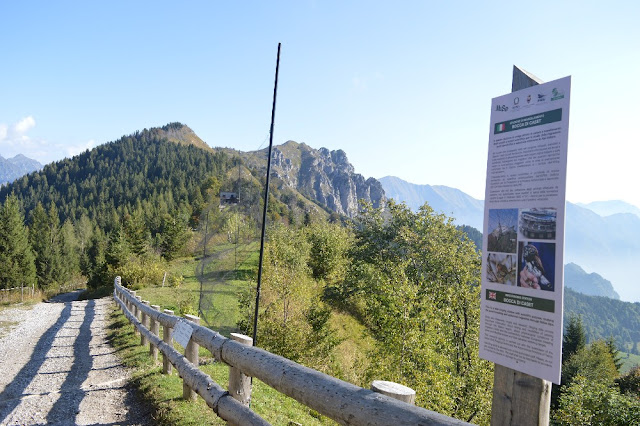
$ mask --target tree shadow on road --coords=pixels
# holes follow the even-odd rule
[[[29,385],[37,374],[40,368],[47,359],[47,355],[52,346],[58,332],[71,316],[72,301],[64,302],[65,306],[56,322],[44,333],[34,348],[32,356],[30,359],[15,377],[11,383],[0,394],[0,423],[2,423],[13,410],[21,403],[23,394],[25,390]]]
[[[79,407],[86,393],[82,388],[82,385],[88,376],[93,364],[93,360],[90,353],[91,329],[91,325],[95,317],[95,300],[89,300],[86,304],[84,310],[84,317],[79,329],[79,333],[75,340],[73,347],[73,364],[63,383],[60,388],[61,394],[47,415],[47,423],[53,424],[75,419],[75,415],[79,412]]]

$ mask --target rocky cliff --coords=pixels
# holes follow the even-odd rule
[[[303,143],[289,141],[284,144],[274,147],[272,153],[272,178],[276,178],[305,196],[330,210],[349,217],[354,217],[358,211],[358,201],[362,199],[370,202],[376,207],[384,205],[386,198],[381,184],[374,178],[365,179],[362,175],[355,173],[354,167],[348,160],[345,152],[341,150],[331,151],[325,148],[314,149]],[[266,150],[262,150],[260,157],[266,156]]]

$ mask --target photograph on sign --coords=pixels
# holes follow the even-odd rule
[[[483,240],[480,357],[515,370],[556,383],[560,381],[562,336],[564,223],[569,106],[571,78],[566,78],[534,86],[492,99],[487,168]]]

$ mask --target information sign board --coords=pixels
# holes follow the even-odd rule
[[[481,306],[480,357],[515,370],[556,383],[560,381],[561,362],[563,298],[563,260],[566,174],[570,91],[571,77],[561,79],[528,88],[492,99],[484,214]]]

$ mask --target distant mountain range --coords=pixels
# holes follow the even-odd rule
[[[640,218],[640,208],[620,200],[615,200],[611,201],[598,201],[585,204],[583,203],[577,203],[578,206],[591,210],[601,216],[609,216],[614,214],[623,213],[631,213],[636,215]]]
[[[397,177],[389,176],[379,179],[385,192],[386,196],[400,202],[405,202],[410,209],[417,211],[426,201],[436,211],[454,217],[457,225],[469,225],[481,231],[482,227],[484,211],[484,204],[482,200],[478,200],[455,188],[438,185],[434,186],[430,185],[420,185],[407,182]]]
[[[603,201],[581,206],[567,201],[565,236],[565,263],[574,263],[590,271],[596,271],[611,282],[623,300],[632,301],[640,301],[640,288],[630,266],[640,264],[640,215],[637,207],[621,201]],[[426,201],[437,211],[454,217],[457,224],[464,224],[483,229],[484,203],[454,188],[412,184],[396,177],[384,177],[380,181],[388,197],[405,203],[414,210]]]
[[[29,158],[21,154],[19,154],[12,158],[6,159],[0,155],[0,185],[11,182],[24,175],[42,169],[44,166],[37,161]]]
[[[569,263],[565,265],[564,272],[564,279],[565,287],[574,289],[574,290],[586,295],[601,296],[608,297],[619,301],[620,297],[613,287],[610,281],[605,279],[597,273],[587,273],[578,265],[574,263]]]

